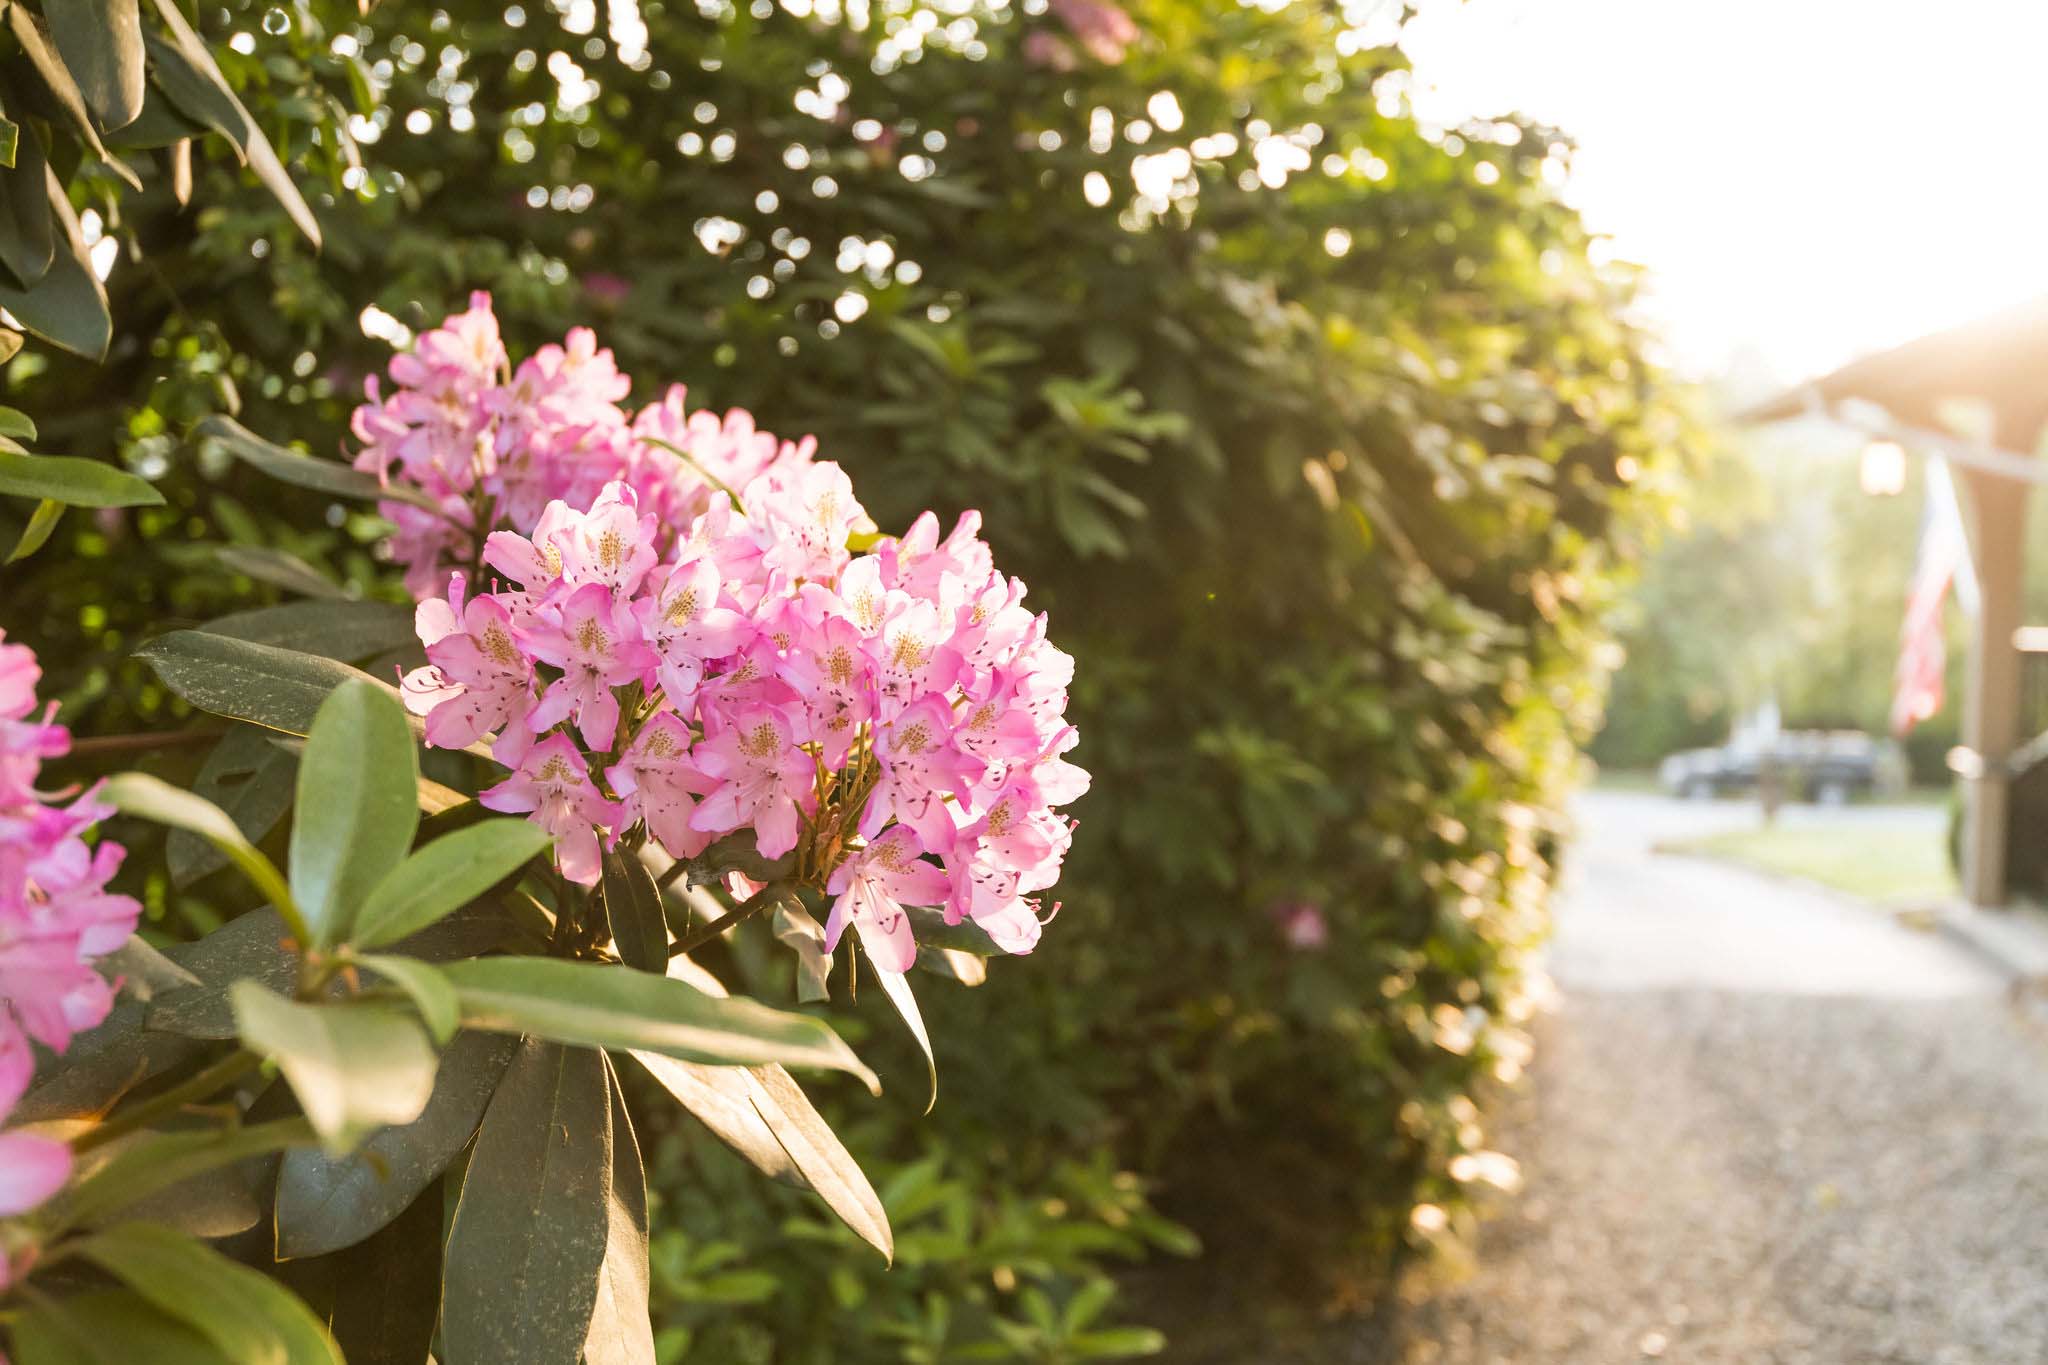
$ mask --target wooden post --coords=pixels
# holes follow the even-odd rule
[[[1998,907],[2007,900],[2006,867],[2009,831],[2009,781],[2003,762],[2027,736],[2020,735],[2020,658],[2013,639],[2023,621],[2024,525],[2030,483],[1952,463],[1980,593],[1980,611],[1971,626],[1961,722],[1961,740],[1982,760],[1981,772],[1966,782],[1961,862],[1963,896],[1975,907]]]

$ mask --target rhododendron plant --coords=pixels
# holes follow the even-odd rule
[[[511,774],[479,797],[491,809],[527,813],[556,837],[560,870],[574,883],[596,884],[604,851],[651,842],[676,862],[698,858],[714,840],[742,835],[782,879],[835,897],[825,936],[829,951],[851,925],[879,968],[901,974],[916,958],[906,907],[936,908],[948,925],[970,919],[1006,952],[1029,952],[1040,934],[1039,894],[1055,884],[1072,826],[1054,811],[1086,790],[1087,775],[1064,758],[1078,738],[1063,716],[1072,663],[1024,604],[1025,585],[998,572],[971,511],[942,540],[937,517],[925,512],[903,537],[877,539],[843,469],[756,429],[749,415],[688,413],[680,387],[633,418],[616,406],[624,381],[587,331],[509,370],[485,296],[391,364],[389,396],[373,381],[353,427],[366,443],[357,466],[461,503],[459,519],[433,519],[407,503],[389,503],[429,663],[404,677],[404,694],[432,745],[460,748],[484,739]]]
[[[89,792],[65,799],[48,797],[36,788],[42,762],[68,751],[69,732],[51,720],[54,704],[40,711],[35,694],[40,670],[30,649],[7,641],[0,630],[0,1124],[26,1091],[33,1069],[30,1038],[61,1054],[76,1033],[99,1024],[112,1004],[112,988],[92,967],[92,960],[122,945],[135,927],[140,907],[134,899],[104,890],[123,857],[122,847],[106,840],[91,848],[82,836],[112,811]],[[44,1136],[0,1132],[0,1216],[18,1214],[38,1206],[61,1185],[70,1169],[69,1148]],[[0,1246],[0,1286],[8,1279],[6,1249]]]

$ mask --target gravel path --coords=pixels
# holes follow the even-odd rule
[[[1322,1359],[1393,1359],[1454,1365],[1576,1365],[1649,1359],[1727,1365],[1991,1365],[2048,1360],[2048,1043],[1996,994],[1935,1002],[1663,992],[1576,995],[1544,1025],[1534,1078],[1494,1138],[1523,1161],[1525,1191],[1482,1226],[1475,1274],[1425,1297],[1401,1316],[1398,1350]]]
[[[1334,1324],[1261,1358],[1290,1365],[1588,1365],[1655,1360],[1695,1365],[1997,1365],[2048,1361],[2048,1028],[2010,1003],[2003,978],[1970,954],[1855,901],[1714,864],[1654,854],[1656,841],[1755,816],[1736,808],[1597,794],[1582,803],[1574,874],[1561,902],[1553,963],[1564,1003],[1540,1023],[1533,1075],[1491,1118],[1490,1141],[1522,1162],[1522,1193],[1496,1200],[1462,1276],[1440,1268],[1407,1286],[1403,1303],[1372,1325]]]

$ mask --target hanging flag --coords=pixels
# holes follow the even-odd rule
[[[1942,606],[1952,583],[1966,611],[1975,614],[1976,585],[1959,505],[1945,461],[1930,457],[1926,462],[1926,488],[1915,567],[1908,591],[1890,718],[1892,732],[1900,737],[1937,712],[1943,703],[1947,653]]]

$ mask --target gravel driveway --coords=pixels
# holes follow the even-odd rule
[[[1304,1364],[1441,1362],[1445,1365],[1592,1365],[1653,1359],[1697,1365],[1996,1365],[2048,1361],[2048,1035],[2008,1002],[2002,978],[1966,952],[1852,901],[1714,864],[1652,854],[1650,844],[1702,819],[1701,810],[1656,798],[1596,794],[1584,800],[1573,880],[1561,904],[1553,966],[1564,1002],[1541,1026],[1533,1079],[1494,1120],[1493,1142],[1522,1161],[1526,1188],[1482,1225],[1476,1269],[1459,1282],[1416,1285],[1391,1334],[1321,1333]],[[1749,818],[1708,807],[1706,819]]]

